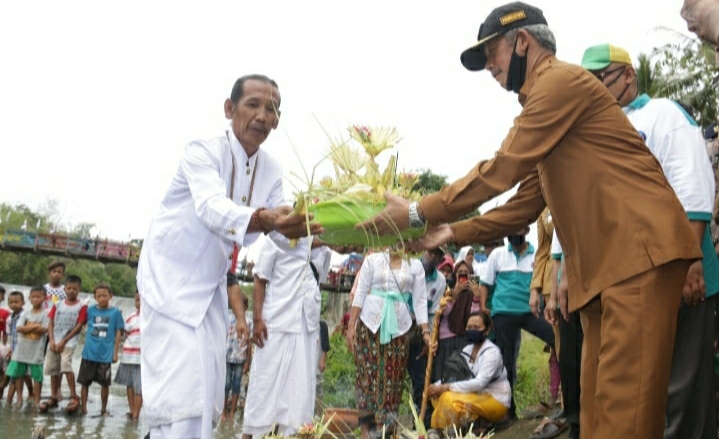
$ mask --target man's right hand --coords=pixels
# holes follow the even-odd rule
[[[689,306],[694,306],[705,300],[706,293],[706,289],[703,272],[703,265],[701,259],[691,264],[686,277],[683,289],[683,301]]]
[[[539,309],[540,305],[539,292],[536,288],[532,288],[530,292],[529,306],[532,313],[536,318],[539,318]]]
[[[265,230],[275,230],[291,240],[308,236],[308,229],[305,215],[298,215],[293,213],[293,209],[288,206],[281,206],[276,208],[264,210],[259,215],[260,222]],[[309,231],[311,235],[317,235],[324,232],[322,226],[316,223],[309,223]],[[308,215],[309,220],[313,220],[313,215]]]
[[[426,250],[432,250],[450,242],[455,242],[455,236],[449,224],[440,224],[442,225],[428,227],[424,236],[415,241],[415,240],[409,242],[409,246],[412,251],[419,252]]]
[[[253,331],[253,343],[259,347],[263,349],[265,340],[268,338],[268,334],[265,322],[261,319],[254,320]]]
[[[544,316],[546,321],[555,326],[559,324],[558,300],[557,299],[556,290],[553,290],[545,306],[544,311]]]

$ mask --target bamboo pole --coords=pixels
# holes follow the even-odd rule
[[[449,288],[445,291],[445,295],[440,300],[440,304],[438,309],[434,316],[432,332],[430,338],[431,340],[428,355],[422,399],[419,416],[419,422],[424,422],[424,418],[427,406],[428,398],[428,390],[431,380],[431,375],[433,367],[434,356],[431,351],[431,345],[438,341],[440,320],[444,310],[451,298],[451,291]]]

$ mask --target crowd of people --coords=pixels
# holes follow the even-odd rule
[[[61,410],[69,414],[77,413],[87,414],[89,388],[94,382],[101,387],[101,416],[109,416],[107,406],[112,376],[112,364],[121,361],[114,381],[126,386],[130,411],[126,414],[126,418],[137,420],[142,404],[142,388],[140,378],[140,331],[137,320],[140,308],[139,293],[135,293],[135,312],[124,319],[118,308],[109,305],[113,295],[109,284],[97,284],[93,290],[94,305],[78,299],[83,284],[81,278],[72,274],[65,276],[65,263],[57,261],[49,264],[49,282],[43,286],[32,287],[29,292],[30,309],[25,311],[25,295],[19,291],[11,291],[6,299],[9,310],[0,309],[0,325],[3,329],[0,398],[7,388],[6,405],[22,408],[25,386],[37,412],[45,413],[52,409],[58,409],[62,399],[61,384],[64,376],[69,390],[69,399]],[[80,365],[76,375],[72,360],[82,332],[84,336]],[[41,402],[43,382],[46,375],[50,376],[50,396]],[[7,291],[0,286],[0,303],[4,300]],[[81,385],[81,396],[77,396],[76,383]]]

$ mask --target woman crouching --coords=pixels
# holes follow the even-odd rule
[[[456,426],[458,430],[473,424],[477,427],[481,421],[492,423],[501,420],[507,413],[511,399],[511,390],[499,348],[486,338],[492,328],[491,318],[487,313],[480,311],[471,314],[467,322],[465,337],[468,345],[448,358],[445,364],[442,381],[430,386],[428,392],[434,407],[431,423],[432,429],[444,429]],[[429,437],[434,436],[439,432],[435,431]]]

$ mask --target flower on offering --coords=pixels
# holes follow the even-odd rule
[[[355,226],[375,217],[385,206],[385,195],[387,191],[411,200],[419,200],[421,193],[413,189],[419,180],[419,175],[412,173],[397,173],[397,156],[391,154],[384,169],[380,168],[378,156],[394,147],[400,140],[396,128],[362,126],[356,125],[348,127],[349,139],[331,142],[327,156],[332,163],[335,177],[325,176],[316,184],[310,182],[308,189],[296,193],[295,214],[312,213],[315,221],[322,225],[326,231],[321,238],[326,242],[337,245],[361,245],[369,247],[380,247],[395,244],[399,241],[421,236],[425,231],[412,230],[388,236],[380,236],[371,228],[356,230]]]

